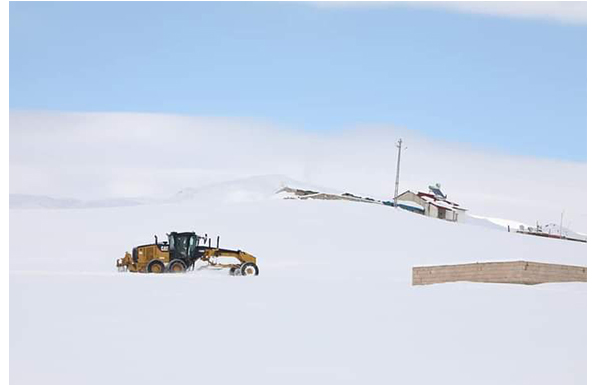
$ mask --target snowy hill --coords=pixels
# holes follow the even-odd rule
[[[564,226],[586,232],[587,164],[494,153],[490,150],[434,140],[394,126],[370,126],[324,131],[304,131],[251,120],[120,113],[82,113],[78,114],[11,112],[10,117],[10,379],[12,384],[196,384],[367,384],[485,384],[561,384],[586,382],[586,283],[527,286],[461,283],[412,287],[412,266],[483,261],[527,260],[586,266],[587,244],[506,232],[507,224],[557,221],[565,209]],[[116,273],[115,260],[136,245],[152,242],[154,233],[163,241],[166,232],[186,230],[221,236],[222,246],[255,254],[262,274],[253,278],[231,277],[224,271],[198,270],[181,276]],[[346,193],[383,200],[393,192],[396,154],[393,142],[402,136],[409,149],[402,156],[401,189],[421,189],[440,181],[450,197],[471,210],[467,224],[451,223],[380,205],[344,200],[296,200],[275,192],[284,186],[339,195]]]
[[[165,201],[168,202],[181,202],[191,200],[199,200],[216,201],[226,203],[235,203],[259,201],[269,199],[278,191],[284,187],[289,186],[294,186],[302,188],[324,190],[325,188],[300,181],[298,181],[283,175],[263,175],[223,182],[205,186],[201,188],[188,188],[181,190],[173,197]]]
[[[117,198],[97,200],[91,200],[87,201],[69,198],[60,198],[45,196],[25,194],[10,194],[9,201],[9,205],[11,209],[62,209],[85,208],[94,208],[117,207],[133,206],[145,204],[152,202],[152,200],[144,198]]]
[[[280,190],[293,190],[300,189],[319,193],[323,195],[322,199],[341,199],[356,202],[370,202],[382,204],[382,199],[356,195],[340,190],[304,182],[282,175],[260,175],[211,184],[200,187],[191,187],[180,190],[172,196],[161,198],[140,197],[134,198],[116,198],[96,200],[85,200],[21,194],[10,194],[10,209],[79,209],[121,207],[125,207],[152,204],[178,204],[186,202],[197,201],[215,202],[225,204],[258,202],[275,198],[296,198],[295,193],[287,193]],[[527,224],[515,220],[496,218],[472,214],[468,214],[466,224],[504,231],[515,230],[532,227]],[[587,240],[586,234],[579,233],[567,228],[563,228],[563,235],[570,238]],[[560,234],[559,226],[551,223],[544,226],[545,233]],[[403,202],[400,204],[415,205],[411,202]]]
[[[430,183],[441,182],[448,197],[479,215],[516,220],[527,224],[557,222],[565,210],[565,226],[583,233],[587,232],[586,204],[587,200],[586,164],[495,153],[491,149],[473,147],[422,136],[416,131],[390,126],[367,125],[336,130],[304,131],[275,126],[269,122],[258,122],[235,119],[120,113],[52,113],[10,112],[10,193],[91,199],[149,196],[154,197],[171,197],[184,187],[199,188],[252,175],[286,175],[293,179],[366,196],[385,198],[393,192],[396,160],[395,138],[403,137],[409,149],[403,155],[400,189],[425,190]],[[118,149],[107,156],[106,149]],[[146,153],[161,154],[147,158]]]
[[[282,188],[286,186],[293,186],[308,189],[314,189],[337,192],[335,190],[295,180],[284,175],[261,175],[211,184],[200,187],[191,187],[180,190],[172,196],[164,198],[145,197],[127,198],[117,198],[93,200],[85,200],[26,194],[10,194],[10,209],[58,209],[124,207],[151,204],[179,203],[187,201],[200,200],[224,203],[252,202],[270,199]]]
[[[533,286],[462,283],[411,287],[411,266],[482,261],[526,260],[587,265],[586,244],[512,234],[477,226],[455,224],[385,207],[344,201],[279,200],[269,194],[284,181],[277,177],[263,177],[186,191],[170,202],[135,206],[61,210],[10,210],[10,265],[11,379],[13,383],[103,384],[108,383],[193,384],[198,381],[217,384],[260,383],[264,384],[461,383],[553,384],[586,382],[586,284],[552,284]],[[221,237],[222,246],[249,251],[257,257],[262,275],[250,278],[228,276],[225,271],[203,270],[181,275],[146,275],[116,272],[115,261],[134,245],[152,242],[154,233],[161,238],[169,231],[191,230]],[[176,356],[175,362],[161,359]]]
[[[82,202],[76,199],[60,198],[23,194],[10,194],[9,201],[9,205],[11,209],[21,209],[44,208],[68,208],[81,207]]]
[[[566,227],[562,227],[558,224],[552,223],[548,223],[541,227],[541,231],[547,234],[559,235],[564,237],[582,240],[587,240],[587,235],[582,233],[576,232]]]

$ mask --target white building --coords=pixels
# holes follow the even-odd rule
[[[455,222],[465,222],[465,214],[467,210],[456,203],[447,200],[447,196],[440,191],[440,185],[438,184],[435,186],[429,186],[429,193],[421,192],[413,192],[409,190],[403,193],[398,196],[398,204],[399,206],[401,201],[403,205],[407,205],[408,202],[412,202],[423,208],[423,214],[430,217],[442,219]]]

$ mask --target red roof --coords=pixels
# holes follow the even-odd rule
[[[438,207],[442,207],[446,209],[450,210],[450,208],[445,207],[442,205],[438,205],[434,203],[435,202],[440,202],[444,202],[450,205],[454,206],[454,208],[461,210],[466,210],[462,208],[461,208],[459,204],[449,201],[445,199],[438,199],[435,195],[428,193],[423,192],[419,192],[416,194],[420,197],[424,197],[431,198],[434,202],[428,202],[429,203],[434,205]]]

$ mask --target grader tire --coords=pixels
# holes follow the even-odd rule
[[[240,271],[241,275],[246,276],[256,276],[259,274],[259,270],[256,264],[255,264],[251,262],[244,262],[240,267]]]
[[[159,260],[152,260],[147,266],[147,273],[154,273],[159,274],[164,272],[165,270],[165,265]]]
[[[229,271],[229,275],[234,276],[236,275],[236,272],[238,268],[236,267],[231,267]]]
[[[181,260],[175,260],[170,263],[168,268],[170,273],[184,273],[186,270],[186,264]]]

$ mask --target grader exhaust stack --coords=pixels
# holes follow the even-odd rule
[[[154,244],[141,245],[133,248],[132,253],[126,252],[124,257],[117,260],[116,265],[119,271],[124,271],[146,273],[162,273],[167,272],[182,273],[194,268],[197,261],[206,262],[203,267],[228,268],[231,275],[259,275],[259,270],[254,256],[246,252],[238,250],[223,249],[219,247],[219,235],[217,239],[216,247],[211,247],[211,239],[206,236],[198,236],[193,232],[173,232],[168,234],[168,240],[160,243],[156,235]],[[218,257],[235,259],[236,261],[229,263],[218,263]]]

